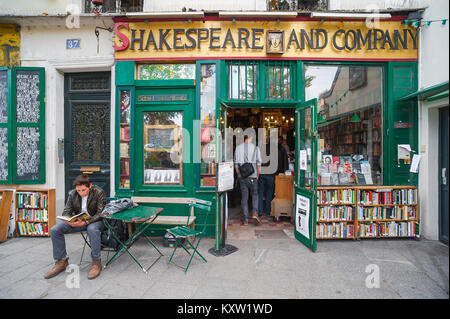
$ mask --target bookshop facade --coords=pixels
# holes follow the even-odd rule
[[[232,161],[233,143],[224,138],[226,129],[264,128],[264,132],[276,127],[280,136],[284,136],[290,149],[290,170],[294,183],[293,212],[296,239],[316,250],[316,238],[413,237],[419,232],[417,174],[411,171],[412,157],[418,146],[417,104],[399,99],[417,90],[418,33],[415,28],[403,24],[404,17],[395,16],[378,22],[378,26],[367,25],[365,20],[320,20],[307,18],[283,19],[240,20],[209,17],[186,20],[161,20],[115,19],[115,104],[115,196],[132,197],[151,197],[153,202],[164,198],[164,214],[179,215],[184,208],[174,203],[167,203],[167,198],[195,198],[212,201],[216,211],[207,217],[207,235],[216,237],[216,249],[221,248],[226,239],[227,194],[220,186],[219,162]],[[205,216],[202,211],[195,212],[198,224],[202,224]]]

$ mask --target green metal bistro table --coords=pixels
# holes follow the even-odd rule
[[[146,273],[163,255],[160,251],[154,244],[151,239],[144,234],[145,230],[150,226],[163,210],[164,208],[143,206],[139,206],[111,215],[102,215],[106,227],[110,230],[113,237],[118,241],[120,248],[106,263],[104,267],[105,268],[113,261],[124,251],[128,254],[141,269]],[[140,264],[138,260],[129,250],[142,234],[146,239],[147,241],[159,254],[158,258],[147,268],[145,268]],[[133,223],[138,225],[136,229],[129,237],[127,241],[122,242],[113,231],[110,222],[112,220],[120,220],[129,224]]]

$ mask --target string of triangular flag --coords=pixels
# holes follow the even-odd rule
[[[411,25],[412,26],[417,27],[425,25],[428,26],[435,22],[439,22],[443,25],[446,25],[448,20],[449,19],[439,19],[437,20],[404,20],[403,23],[407,26]]]

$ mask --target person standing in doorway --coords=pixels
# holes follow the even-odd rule
[[[234,160],[235,164],[235,170],[238,176],[241,190],[241,204],[243,215],[242,225],[248,225],[249,212],[248,205],[249,192],[252,198],[252,216],[258,225],[260,222],[258,215],[258,183],[257,181],[259,177],[261,166],[261,155],[258,148],[252,143],[253,136],[244,136],[244,142],[236,147]],[[251,163],[253,166],[253,172],[250,176],[243,178],[240,173],[239,167],[246,163]]]
[[[262,163],[261,168],[261,173],[258,179],[258,214],[260,218],[264,214],[270,217],[271,207],[271,202],[273,198],[275,189],[275,176],[278,170],[278,164],[274,162],[278,160],[277,154],[271,154],[271,147],[271,143],[277,143],[276,136],[275,139],[271,138],[269,143],[268,143],[261,147],[265,147],[265,157],[268,159]],[[272,146],[278,152],[278,147],[276,146],[282,147],[278,144]],[[264,151],[261,149],[261,153]]]
[[[66,269],[69,264],[66,250],[65,239],[65,234],[86,231],[89,237],[91,249],[92,264],[88,275],[88,279],[95,279],[100,273],[102,268],[101,261],[101,233],[105,228],[101,215],[106,203],[106,196],[104,190],[100,187],[92,184],[87,175],[78,175],[73,184],[75,188],[69,192],[68,199],[64,209],[62,215],[70,217],[84,212],[90,215],[88,219],[72,221],[64,221],[57,224],[51,228],[50,232],[53,248],[53,257],[55,261],[54,267],[45,274],[44,278],[47,279],[54,277]]]

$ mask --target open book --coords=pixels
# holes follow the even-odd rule
[[[67,221],[72,222],[78,219],[84,220],[90,217],[91,216],[87,213],[80,213],[73,216],[56,216],[56,218]]]

